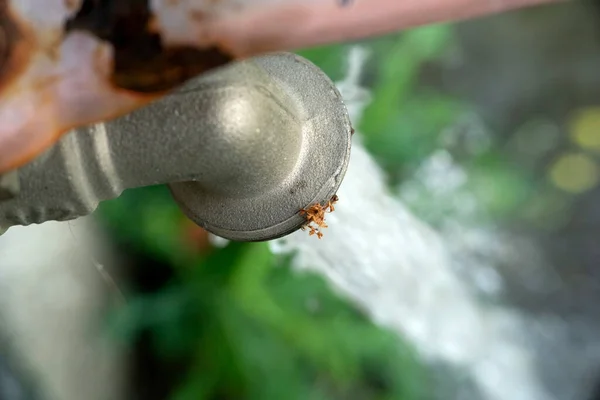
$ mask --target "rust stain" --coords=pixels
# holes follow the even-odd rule
[[[76,12],[71,20],[61,27],[56,43],[44,45],[38,41],[34,27],[20,19],[8,0],[0,0],[0,94],[3,99],[11,99],[34,94],[40,111],[9,136],[14,134],[13,149],[5,148],[0,163],[0,173],[19,167],[30,161],[53,144],[69,131],[80,126],[119,117],[160,98],[189,79],[202,73],[232,61],[234,57],[217,46],[210,48],[199,48],[190,46],[168,47],[163,45],[155,16],[149,10],[149,0],[64,0],[67,7]],[[74,30],[88,32],[112,49],[112,61],[109,66],[100,50],[92,63],[98,77],[106,77],[99,86],[94,85],[89,88],[91,94],[104,99],[129,99],[117,107],[106,107],[95,112],[85,109],[85,116],[78,116],[76,111],[65,111],[64,99],[57,97],[52,88],[61,84],[55,80],[68,80],[69,76],[57,75],[43,75],[26,80],[26,89],[19,83],[25,76],[37,54],[41,54],[56,65],[60,63],[62,41]],[[200,23],[206,16],[200,12],[192,16]],[[178,0],[171,0],[172,5],[181,5]]]
[[[147,24],[146,29],[150,34],[160,34],[160,30],[159,23],[156,17],[152,16],[153,17],[150,17]]]
[[[190,12],[190,16],[195,22],[200,23],[206,20],[207,19],[207,15],[204,11],[198,10],[191,10]]]
[[[121,102],[119,107],[110,107],[102,106],[95,111],[81,115],[69,108],[63,98],[57,97],[55,88],[59,86],[63,80],[68,80],[69,76],[58,74],[49,74],[30,77],[27,81],[26,89],[15,90],[2,93],[3,97],[10,99],[34,94],[32,98],[36,105],[37,114],[28,120],[23,120],[24,125],[11,133],[17,140],[13,144],[13,148],[0,149],[0,173],[17,168],[32,160],[38,155],[52,145],[68,132],[80,126],[120,117],[161,97],[161,94],[141,94],[115,88],[105,81],[92,84],[88,89],[94,96],[106,100],[127,98],[127,102]],[[92,75],[99,76],[105,76],[107,66],[103,47],[97,47],[93,55],[91,67],[96,71]]]
[[[203,49],[190,46],[168,47],[163,45],[157,26],[156,18],[150,10],[148,0],[110,0],[99,2],[92,0],[85,0],[79,12],[67,25],[67,30],[76,29],[90,32],[102,40],[111,44],[114,49],[114,69],[111,81],[115,87],[142,93],[150,93],[165,92],[175,88],[191,78],[214,68],[231,62],[235,57],[216,47]],[[193,18],[205,18],[201,13]],[[171,5],[178,5],[177,1],[171,0]]]
[[[55,135],[51,135],[43,140],[29,141],[24,151],[21,151],[18,156],[11,158],[11,162],[5,165],[4,163],[0,164],[0,174],[4,171],[13,169],[21,166],[30,161],[50,145],[55,142],[56,138],[62,136],[59,134]],[[41,99],[41,108],[53,107],[54,105],[51,97],[46,92],[40,92],[38,98]],[[48,121],[48,125],[54,127],[57,121],[54,120]],[[31,124],[35,124],[35,121],[24,126],[24,130],[29,129]],[[31,129],[35,129],[33,126]]]
[[[45,47],[43,50],[44,54],[51,60],[55,62],[59,61],[60,57],[60,50],[62,43],[63,38],[59,35],[54,42],[48,47]]]
[[[63,136],[70,131],[81,126],[95,123],[120,117],[133,111],[138,108],[148,104],[161,96],[152,96],[148,97],[140,97],[139,102],[129,107],[121,109],[117,112],[94,119],[76,121],[75,123],[65,124],[64,121],[57,120],[58,114],[55,119],[47,120],[47,126],[50,130],[47,135],[43,135],[41,139],[29,142],[27,147],[20,152],[18,156],[12,157],[10,162],[4,162],[0,159],[0,174],[18,168],[31,161],[41,153],[49,148]],[[51,108],[54,104],[54,98],[43,93],[39,95],[44,99],[44,105],[40,108]],[[23,130],[27,129],[26,125]]]
[[[21,75],[22,75],[28,66],[35,49],[35,44],[34,35],[27,29],[27,25],[18,19],[16,15],[10,7],[7,0],[0,0],[0,30],[1,34],[0,51],[0,92],[3,91]]]
[[[79,1],[77,0],[64,0],[64,3],[68,10],[72,12],[77,10],[79,6]]]
[[[128,48],[117,49],[115,56],[115,69],[111,80],[116,87],[143,93],[164,92],[173,89],[188,80],[202,73],[230,62],[232,58],[215,49],[202,51],[189,47],[166,48],[158,54],[148,57],[141,56]]]

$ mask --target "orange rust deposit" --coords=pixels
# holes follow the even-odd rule
[[[0,1],[0,91],[4,89],[21,74],[22,74],[28,65],[34,51],[33,36],[19,19],[13,13],[5,1]]]
[[[71,129],[119,117],[162,97],[189,79],[233,60],[230,56],[213,47],[162,46],[159,33],[151,32],[153,17],[144,2],[129,0],[115,0],[104,2],[89,0],[0,0],[0,174],[19,167],[32,160],[52,145]]]
[[[337,195],[333,195],[329,201],[324,205],[317,203],[301,210],[300,211],[300,215],[305,216],[306,222],[301,229],[304,230],[308,228],[310,236],[316,235],[320,240],[323,236],[321,229],[328,227],[325,221],[325,215],[326,213],[335,211],[334,205],[339,199]]]

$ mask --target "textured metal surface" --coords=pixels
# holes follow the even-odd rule
[[[343,177],[349,159],[351,128],[345,106],[333,83],[315,66],[293,54],[281,53],[231,65],[192,81],[171,96],[120,119],[71,132],[54,147],[18,171],[21,187],[18,197],[0,203],[0,229],[15,225],[25,225],[52,220],[67,220],[91,213],[100,201],[116,197],[126,188],[168,183],[178,203],[190,218],[213,233],[233,240],[263,240],[281,236],[299,228],[304,221],[298,214],[299,210],[312,203],[326,200],[334,194]]]
[[[4,174],[0,174],[0,201],[8,200],[16,197],[19,191],[19,179],[17,171],[13,171]]]
[[[189,182],[170,185],[172,193],[188,216],[201,226],[221,237],[236,240],[264,240],[279,237],[297,230],[305,221],[297,212],[311,203],[328,201],[339,186],[347,168],[350,153],[351,137],[351,124],[340,94],[328,78],[311,64],[296,56],[290,54],[285,56],[268,56],[256,60],[278,86],[282,87],[291,98],[290,103],[300,105],[295,111],[295,119],[301,131],[280,131],[279,124],[268,123],[263,129],[271,132],[267,137],[282,135],[293,141],[299,136],[302,140],[298,155],[291,153],[276,153],[267,141],[255,156],[269,160],[270,175],[285,177],[269,190],[256,191],[254,182],[249,180],[236,184],[237,192],[233,195],[215,190],[207,190],[207,186],[200,182]],[[224,162],[234,165],[240,161],[234,152],[221,153]],[[253,126],[248,130],[260,129]]]

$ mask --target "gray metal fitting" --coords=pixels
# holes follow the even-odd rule
[[[0,202],[3,201],[15,198],[18,194],[19,190],[19,180],[17,171],[11,171],[11,172],[0,175]]]
[[[74,131],[37,159],[17,171],[20,189],[0,201],[0,231],[14,225],[25,225],[53,220],[68,220],[92,213],[101,201],[117,197],[128,188],[168,183],[175,200],[189,218],[212,233],[231,240],[248,241],[268,240],[286,235],[300,228],[305,221],[298,211],[312,204],[325,202],[335,194],[344,176],[349,159],[352,131],[348,114],[338,91],[326,75],[306,60],[290,53],[279,53],[256,58],[224,67],[193,80],[172,95],[122,118]]]

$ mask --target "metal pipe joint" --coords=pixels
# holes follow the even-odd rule
[[[113,121],[72,131],[53,147],[28,165],[0,177],[0,231],[15,225],[26,225],[53,220],[68,220],[92,213],[101,201],[118,197],[124,189],[168,183],[175,200],[189,218],[212,233],[231,240],[252,241],[273,239],[295,231],[306,222],[298,211],[311,204],[326,201],[333,196],[342,181],[349,159],[352,130],[347,112],[339,92],[325,74],[306,60],[289,53],[279,53],[256,58],[223,67],[189,82],[171,95],[149,106]]]

